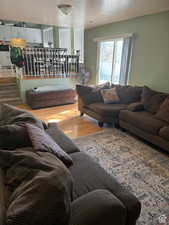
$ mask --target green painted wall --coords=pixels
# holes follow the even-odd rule
[[[69,88],[75,88],[76,82],[77,84],[76,79],[66,78],[51,78],[47,79],[42,79],[24,80],[17,81],[19,82],[18,85],[20,89],[20,95],[23,102],[27,102],[25,100],[25,91],[33,88],[38,87],[44,86],[53,85],[57,86],[58,90]]]
[[[134,85],[147,85],[157,90],[165,91],[169,91],[169,12],[163,13],[147,16],[142,17],[125,21],[113,23],[98,27],[85,30],[85,62],[87,67],[91,69],[92,73],[92,78],[91,83],[96,83],[96,75],[97,53],[97,43],[92,40],[95,38],[102,37],[112,35],[131,33],[135,33],[135,40],[132,59],[130,79],[129,80],[129,84]]]

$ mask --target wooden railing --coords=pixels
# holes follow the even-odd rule
[[[23,58],[23,66],[19,71],[19,77],[25,78],[26,77],[69,77],[78,74],[79,70],[79,53],[72,55],[67,54],[67,49],[57,48],[26,48],[22,50]]]

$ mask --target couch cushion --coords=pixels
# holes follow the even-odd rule
[[[108,189],[108,190],[116,192],[116,191],[120,191],[121,188],[116,181],[112,179],[112,177],[108,175],[106,171],[99,166],[99,164],[95,163],[93,159],[86,154],[85,154],[81,152],[77,153],[72,153],[71,156],[74,163],[73,164],[69,169],[74,179],[74,191],[73,196],[74,194],[74,199],[76,199],[81,196],[88,193],[89,192],[98,189]]]
[[[90,86],[76,85],[76,90],[79,96],[80,96],[84,103],[86,105],[96,102],[103,102],[103,99],[100,91],[103,89],[106,89],[110,87],[110,83],[107,82],[107,83],[100,85],[94,86]]]
[[[158,92],[149,88],[145,86],[143,89],[142,95],[142,99],[141,100],[144,106],[145,110],[147,110],[147,111],[152,113],[156,113],[160,107],[161,104],[165,99],[168,95],[169,94]]]
[[[62,149],[45,131],[35,126],[30,124],[26,124],[26,128],[28,132],[30,140],[31,140],[33,148],[36,151],[40,151],[49,152],[51,153],[61,160],[65,165],[69,166],[73,164],[71,157],[64,151]]]
[[[163,138],[168,141],[169,141],[169,126],[164,126],[166,127],[161,128],[159,132],[159,136]]]
[[[73,164],[69,169],[74,179],[74,191],[73,195],[75,199],[97,189],[105,189],[111,192],[112,193],[124,204],[127,209],[128,215],[127,221],[130,222],[127,224],[133,224],[132,222],[139,216],[140,210],[140,204],[138,200],[137,200],[135,196],[126,190],[117,182],[115,178],[111,176],[97,163],[89,156],[87,154],[81,152],[70,154],[73,160]]]
[[[71,224],[88,225],[108,225],[112,224],[112,222],[116,225],[126,225],[126,210],[124,206],[121,201],[114,196],[113,194],[106,190],[98,190],[100,189],[93,191],[81,197],[74,201],[73,202],[71,206],[72,210]],[[90,206],[89,204],[90,201]]]
[[[49,126],[47,130],[46,131],[52,138],[65,152],[69,154],[71,153],[78,152],[80,151],[78,147],[68,136],[64,134],[64,132],[60,129],[59,128],[56,123],[49,123],[48,126]]]
[[[120,112],[119,119],[131,124],[136,127],[140,129],[145,131],[146,132],[156,135],[158,135],[159,130],[164,126],[166,125],[166,123],[162,121],[157,119],[150,113],[146,111],[134,112],[126,110],[123,110]]]
[[[162,104],[161,104],[160,108],[155,116],[156,116],[156,118],[164,121],[169,123],[169,98],[166,98]]]
[[[28,136],[24,125],[25,123],[29,123],[33,124],[42,129],[44,129],[44,127],[42,121],[37,118],[31,113],[24,110],[19,109],[13,106],[6,104],[1,104],[0,107],[1,116],[0,117],[0,148],[7,149],[13,149],[21,147],[31,146],[31,143]]]
[[[125,104],[110,104],[98,103],[94,103],[87,106],[90,110],[91,110],[99,114],[99,115],[106,116],[118,116],[120,110],[128,108],[127,107],[127,105]]]
[[[117,93],[116,88],[115,86],[114,88],[104,89],[101,90],[101,94],[103,98],[104,103],[117,103],[121,100],[120,99]]]
[[[6,215],[6,222],[3,224],[10,225],[52,225],[56,224],[65,225],[69,224],[70,214],[71,199],[73,186],[73,182],[72,177],[70,173],[63,163],[51,154],[46,152],[40,152],[36,153],[28,151],[16,150],[18,151],[6,151],[0,150],[0,167],[4,169],[5,173],[5,181],[6,189],[11,191],[11,195],[9,201],[7,202]]]
[[[42,129],[44,128],[42,122],[42,121],[37,118],[31,113],[25,110],[20,109],[11,105],[5,104],[1,104],[0,106],[2,114],[2,121],[0,121],[0,125],[19,124],[17,125],[25,123],[30,123],[37,124],[35,125]]]
[[[32,144],[28,135],[27,130],[26,132],[25,126],[21,125],[13,124],[8,125],[0,126],[0,148],[11,150],[10,149],[12,150],[16,148],[23,147],[32,146]]]
[[[141,100],[142,87],[134,86],[121,86],[117,85],[117,93],[120,98],[120,102],[124,104],[128,104],[133,102],[137,102]]]

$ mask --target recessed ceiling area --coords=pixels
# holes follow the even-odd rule
[[[85,26],[85,28],[89,28],[113,22],[124,20],[146,15],[160,12],[169,10],[169,0],[49,0],[51,1],[43,0],[7,0],[1,0],[0,5],[0,19],[9,20],[21,21],[33,23],[52,25],[61,26]],[[67,16],[62,13],[56,6],[60,4],[68,4],[72,5],[72,12]]]

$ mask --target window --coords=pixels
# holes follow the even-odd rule
[[[108,41],[103,41],[99,42],[99,80],[98,78],[99,83],[103,83],[107,81],[111,82],[111,83],[124,85],[127,84],[128,80],[129,72],[130,61],[131,55],[132,39],[133,38],[130,37],[126,38],[121,38],[115,39]]]
[[[53,47],[53,29],[51,26],[50,28],[44,29],[43,30],[43,46],[46,47]]]
[[[71,29],[69,28],[59,28],[59,47],[62,48],[66,48],[68,52],[68,54],[71,54]]]
[[[74,49],[75,51],[79,50],[80,52],[80,62],[83,63],[84,59],[84,29],[82,28],[74,28]]]

